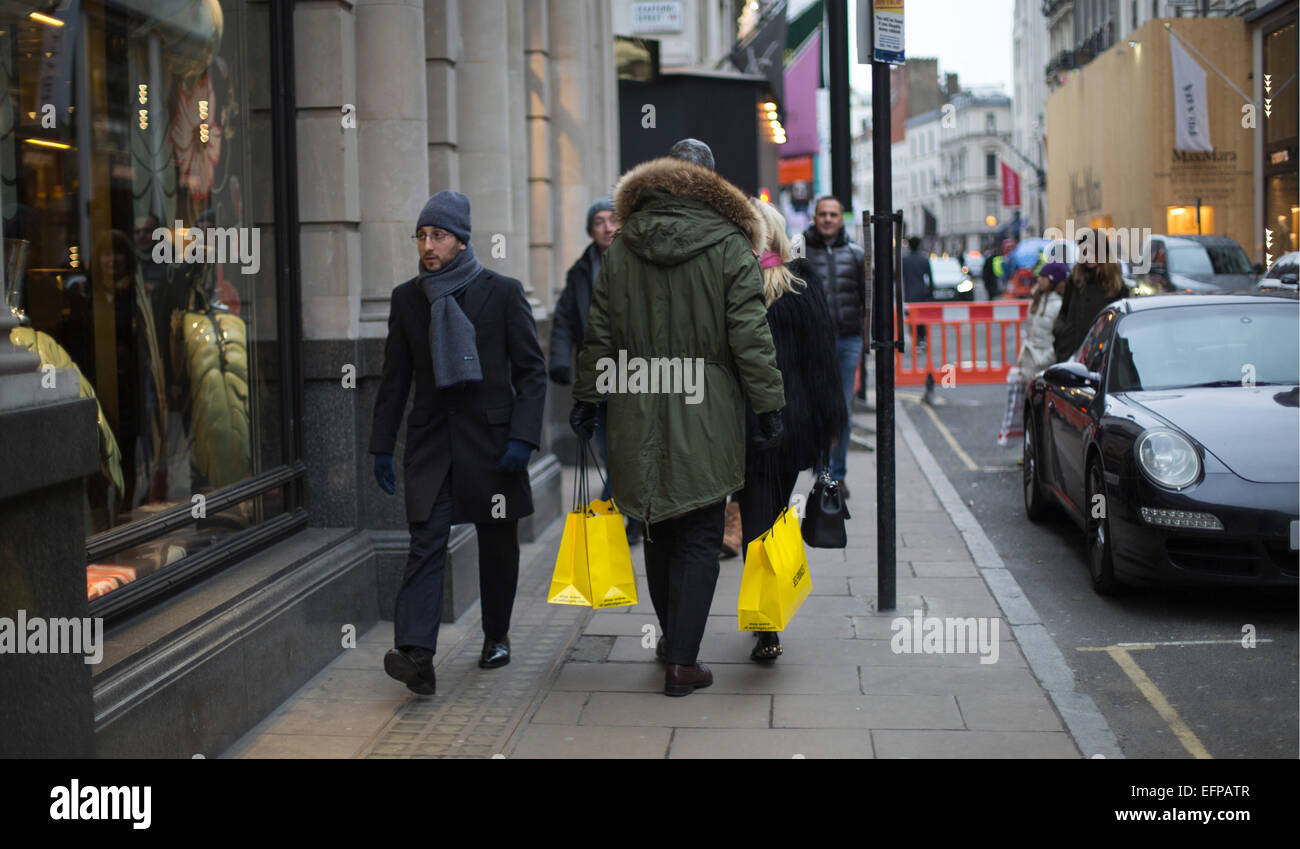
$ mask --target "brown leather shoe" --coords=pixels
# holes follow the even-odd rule
[[[739,505],[733,502],[728,504],[726,508],[722,552],[727,558],[738,556],[743,540],[743,532]]]
[[[696,689],[710,686],[713,682],[713,676],[708,667],[697,662],[692,666],[669,664],[666,675],[664,693],[668,696],[687,696]]]

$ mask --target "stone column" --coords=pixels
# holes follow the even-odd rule
[[[550,91],[551,87],[548,20],[548,0],[536,0],[525,4],[525,36],[524,51],[528,164],[529,244],[528,274],[535,294],[546,306],[549,316],[564,284],[554,250],[554,230],[552,224],[552,142],[550,130]]]
[[[521,258],[526,242],[511,243],[515,230],[514,215],[511,130],[512,126],[509,59],[510,0],[479,0],[460,4],[462,51],[457,67],[457,122],[461,191],[470,198],[473,221],[473,241],[479,261],[496,272],[515,277],[523,276]]]
[[[460,161],[457,146],[457,89],[458,81],[457,64],[460,60],[462,47],[459,0],[425,0],[425,17],[429,182],[430,194],[440,190],[460,190]]]

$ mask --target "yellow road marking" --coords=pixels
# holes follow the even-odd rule
[[[1196,759],[1212,759],[1212,757],[1192,730],[1186,724],[1154,683],[1136,663],[1128,653],[1133,650],[1142,650],[1153,648],[1152,644],[1146,645],[1117,645],[1102,647],[1078,647],[1078,651],[1103,651],[1109,654],[1126,674],[1169,727],[1182,746]]]
[[[958,456],[970,471],[977,471],[981,468],[964,450],[950,431],[942,422],[931,406],[922,403],[918,405],[925,411],[949,446]]]

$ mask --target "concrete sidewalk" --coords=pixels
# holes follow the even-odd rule
[[[392,640],[392,622],[381,623],[224,755],[236,757],[700,757],[1080,757],[1080,752],[1029,666],[962,537],[902,437],[897,442],[897,610],[876,612],[875,454],[852,451],[847,481],[852,493],[848,549],[807,549],[814,589],[783,636],[784,655],[769,667],[748,660],[754,635],[736,630],[736,602],[743,565],[740,558],[724,560],[700,657],[714,671],[714,685],[682,699],[662,695],[664,668],[654,660],[655,618],[644,581],[642,549],[634,546],[640,604],[600,612],[545,603],[562,521],[521,552],[521,575],[512,631],[513,663],[496,671],[476,668],[481,636],[475,610],[442,631],[438,661],[438,696],[418,698],[383,673],[381,659]],[[920,610],[925,617],[998,617],[998,661],[981,665],[979,654],[896,654],[891,647],[892,621]],[[805,473],[795,492],[807,494],[813,480]],[[566,470],[565,493],[572,492],[572,470]],[[858,423],[875,421],[858,412]]]

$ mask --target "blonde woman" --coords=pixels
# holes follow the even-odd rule
[[[765,225],[753,241],[763,274],[767,318],[784,384],[786,403],[782,416],[786,435],[781,445],[768,451],[747,450],[745,488],[733,498],[740,505],[743,533],[743,549],[769,529],[789,501],[799,473],[823,461],[845,424],[847,415],[840,382],[835,329],[831,321],[821,279],[805,260],[793,260],[784,217],[771,205],[751,197],[751,203]],[[772,662],[782,653],[779,632],[756,632],[758,642],[750,657],[758,662]],[[758,431],[758,421],[751,407],[747,409],[747,429],[752,438]]]

